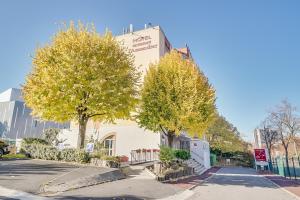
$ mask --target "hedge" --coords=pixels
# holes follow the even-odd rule
[[[60,152],[60,156],[61,160],[63,160],[69,162],[76,162],[85,163],[89,161],[89,154],[83,150],[71,148],[67,148],[69,149],[64,149]]]
[[[177,150],[174,150],[175,157],[178,159],[185,160],[187,160],[191,158],[191,155],[189,151],[180,149],[175,149]]]
[[[57,148],[47,145],[38,143],[34,143],[28,144],[25,142],[23,143],[22,144],[22,151],[26,152],[31,158],[43,159],[48,160],[59,160],[69,162],[74,162],[85,163],[89,161],[89,155],[84,150],[69,148],[71,149],[64,149],[60,152]]]
[[[34,144],[32,143],[41,144],[47,145],[49,144],[46,140],[39,138],[25,138],[22,140],[22,144]]]

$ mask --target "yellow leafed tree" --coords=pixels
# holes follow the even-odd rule
[[[133,64],[133,56],[117,42],[109,31],[103,35],[99,35],[96,31],[93,25],[84,25],[79,22],[77,27],[71,22],[69,27],[66,26],[56,33],[50,43],[36,50],[33,60],[33,68],[31,73],[27,77],[25,85],[23,87],[23,94],[26,104],[33,110],[32,114],[45,120],[51,120],[59,122],[63,122],[73,120],[77,121],[79,125],[80,141],[80,147],[83,148],[85,138],[86,126],[89,119],[112,122],[116,119],[129,118],[131,110],[134,110],[137,100],[138,81],[140,76]]]
[[[192,136],[200,136],[212,121],[216,113],[215,104],[215,91],[208,81],[208,80],[192,60],[182,58],[181,54],[174,50],[162,57],[159,62],[151,65],[144,80],[144,84],[141,93],[141,103],[138,116],[138,121],[141,126],[153,131],[163,131],[168,137],[169,146],[172,146],[173,137],[180,134],[183,130]]]

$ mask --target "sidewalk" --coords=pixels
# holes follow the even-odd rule
[[[219,167],[213,167],[209,169],[201,175],[197,175],[190,177],[175,181],[171,181],[166,184],[171,184],[184,189],[191,189],[202,183],[203,181],[211,176],[215,173],[221,168]]]
[[[294,180],[288,179],[284,177],[276,175],[265,175],[263,176],[277,185],[281,188],[282,188],[292,193],[300,198],[300,182]]]

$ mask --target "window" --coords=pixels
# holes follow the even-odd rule
[[[104,148],[107,149],[108,154],[109,156],[113,156],[114,152],[113,153],[114,140],[112,139],[105,139],[104,144]]]
[[[189,150],[190,150],[190,142],[188,141],[180,141],[180,149]]]
[[[115,154],[115,134],[111,135],[110,133],[109,136],[105,137],[104,141],[103,139],[102,142],[103,146],[105,150],[105,154],[107,154],[109,156],[114,156]]]

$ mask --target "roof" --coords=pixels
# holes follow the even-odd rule
[[[5,91],[1,93],[0,94],[0,102],[18,101],[24,102],[23,98],[22,97],[22,93],[21,89],[14,88],[10,88]]]

